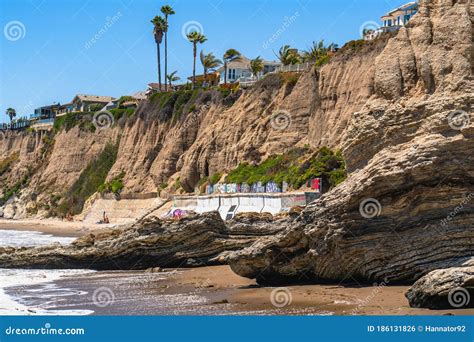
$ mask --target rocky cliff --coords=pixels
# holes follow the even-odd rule
[[[226,250],[221,244],[218,253],[240,275],[256,279],[261,283],[312,282],[331,280],[382,281],[389,284],[410,283],[436,269],[470,266],[474,253],[474,130],[471,104],[473,100],[473,29],[472,4],[467,1],[441,0],[423,0],[417,15],[393,37],[382,37],[363,46],[347,46],[324,67],[304,73],[297,81],[274,75],[265,78],[252,89],[227,97],[218,92],[194,93],[177,112],[178,98],[157,97],[141,104],[133,118],[123,118],[111,129],[89,134],[76,128],[55,137],[54,144],[39,136],[23,134],[3,140],[1,147],[5,156],[20,153],[2,179],[9,184],[25,169],[32,173],[27,189],[50,191],[58,184],[66,188],[77,180],[88,161],[93,159],[109,143],[118,143],[117,158],[108,175],[109,179],[123,172],[126,192],[153,192],[170,182],[179,181],[184,190],[191,191],[200,178],[234,167],[240,162],[258,160],[298,145],[327,146],[342,149],[349,175],[347,180],[308,207],[298,216],[261,224],[267,233]]]
[[[277,236],[262,238],[250,247],[232,254],[229,258],[233,270],[240,275],[256,279],[262,283],[273,283],[328,280],[384,281],[393,284],[402,282],[410,283],[435,269],[465,265],[474,255],[474,128],[470,106],[474,98],[472,86],[473,38],[472,7],[465,1],[421,1],[419,13],[393,38],[376,58],[373,79],[373,92],[361,109],[352,114],[347,129],[343,131],[342,147],[349,173],[349,179],[308,207],[297,220],[288,220],[286,230]]]
[[[192,191],[201,178],[230,170],[245,161],[260,161],[273,154],[280,154],[296,146],[302,146],[339,148],[353,113],[362,109],[367,99],[374,94],[375,61],[389,40],[387,36],[376,41],[353,47],[349,45],[334,57],[330,63],[317,70],[310,70],[300,76],[269,75],[254,87],[229,96],[216,91],[201,92],[187,97],[160,95],[141,103],[133,117],[119,119],[109,128],[93,132],[78,125],[53,134],[11,133],[0,141],[0,162],[19,152],[18,157],[5,174],[0,174],[3,194],[7,188],[14,188],[21,173],[28,177],[27,185],[22,184],[22,195],[7,206],[5,212],[7,217],[22,217],[35,214],[42,216],[48,215],[48,208],[58,205],[79,179],[91,162],[97,159],[107,144],[117,144],[117,157],[107,176],[108,181],[123,173],[124,193],[146,193],[157,192],[167,187],[170,192],[177,180],[185,191]]]
[[[231,224],[225,224],[217,212],[186,217],[178,221],[174,220],[161,220],[155,217],[144,219],[139,222],[124,229],[116,229],[98,234],[89,234],[74,241],[72,245],[62,246],[56,245],[37,248],[0,248],[0,268],[46,268],[50,269],[67,268],[81,268],[101,270],[122,270],[143,269],[156,266],[165,267],[182,267],[214,265],[224,263],[225,259],[222,254],[231,251],[241,249],[252,244],[260,236],[272,234],[282,228],[276,228],[268,224],[274,222],[272,217],[255,215],[241,215],[233,220]]]

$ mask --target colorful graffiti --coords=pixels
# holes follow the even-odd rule
[[[289,191],[289,185],[287,182],[283,182],[281,186],[277,183],[272,181],[265,184],[258,182],[250,185],[246,183],[240,184],[230,183],[228,184],[224,183],[220,183],[212,185],[207,185],[205,189],[205,194],[218,194],[247,193],[284,193]],[[306,185],[313,190],[318,192],[322,192],[322,178],[316,178],[308,181]]]

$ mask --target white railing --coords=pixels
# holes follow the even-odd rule
[[[303,72],[310,69],[312,65],[312,63],[308,62],[305,63],[289,65],[286,65],[278,66],[275,70],[274,72]]]
[[[237,80],[242,88],[250,87],[254,85],[257,82],[257,78],[255,77],[242,77]]]

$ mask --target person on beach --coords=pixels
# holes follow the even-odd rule
[[[106,224],[110,223],[109,218],[107,216],[105,211],[103,211],[103,219],[97,222],[97,224]]]

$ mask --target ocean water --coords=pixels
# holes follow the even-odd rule
[[[47,284],[52,283],[48,286],[54,286],[53,282],[60,279],[73,277],[94,272],[89,270],[48,270],[0,269],[0,315],[87,315],[94,312],[90,310],[58,310],[50,309],[58,299],[57,292],[48,300],[48,294],[44,290],[41,294],[35,293],[35,289],[29,289],[32,285]],[[0,230],[0,247],[33,247],[49,245],[54,243],[65,244],[70,244],[75,238],[63,237],[58,237],[33,231]],[[28,300],[28,296],[34,297],[40,296],[44,299],[39,306],[24,305]],[[61,290],[61,296],[72,296],[81,294],[66,288]],[[5,289],[13,288],[17,289],[7,295]]]

